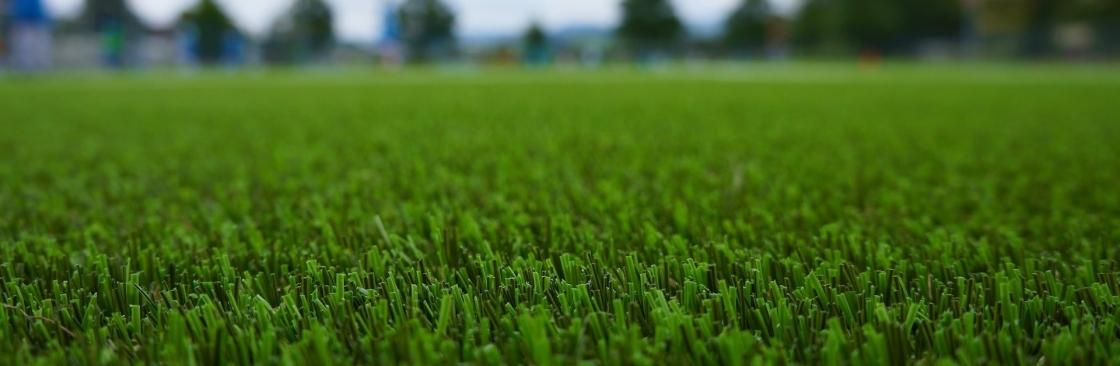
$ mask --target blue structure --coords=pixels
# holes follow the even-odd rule
[[[50,21],[50,17],[42,3],[41,0],[13,0],[9,13],[13,23],[34,24],[40,24],[47,25]]]
[[[180,25],[176,34],[176,40],[177,48],[180,58],[180,63],[186,65],[195,65],[198,61],[198,53],[197,49],[198,35],[198,30],[196,25],[192,23],[186,23]]]
[[[551,60],[551,54],[547,45],[541,44],[530,44],[526,46],[524,53],[523,61],[526,65],[533,66],[546,66]]]
[[[44,70],[50,66],[51,37],[50,18],[41,0],[12,0],[9,4],[8,15],[10,24],[7,30],[8,39],[7,43],[10,50],[10,64],[23,71],[35,71]]]
[[[383,24],[384,28],[381,42],[379,48],[381,59],[384,65],[394,68],[402,64],[404,59],[400,21],[398,12],[398,8],[392,1],[388,0],[384,2],[383,17]]]
[[[386,1],[383,13],[384,19],[384,35],[383,42],[388,43],[399,44],[401,40],[400,22],[397,7],[390,1]]]
[[[226,30],[222,36],[222,63],[228,66],[239,66],[245,63],[245,41],[241,34],[234,30]]]
[[[101,40],[102,62],[106,67],[113,68],[123,67],[125,64],[125,57],[124,53],[125,43],[125,38],[123,26],[113,18],[105,21],[100,34]]]

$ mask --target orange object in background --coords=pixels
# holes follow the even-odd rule
[[[872,49],[862,51],[858,58],[858,65],[861,71],[868,72],[873,72],[878,70],[882,67],[883,61],[882,55],[876,50]]]

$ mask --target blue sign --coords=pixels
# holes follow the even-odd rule
[[[44,23],[49,21],[50,17],[42,3],[41,0],[14,0],[11,4],[11,16],[13,20],[17,22],[36,23]]]

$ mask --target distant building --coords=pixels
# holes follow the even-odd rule
[[[613,31],[604,29],[584,27],[574,27],[554,32],[552,36],[559,62],[563,64],[571,64],[576,63],[587,68],[597,68],[607,59],[609,51],[616,46]]]
[[[102,56],[102,42],[96,33],[66,29],[58,24],[54,24],[52,37],[51,64],[53,69],[61,69],[74,70],[79,69],[86,70],[104,67]]]
[[[7,5],[7,18],[9,23],[7,27],[7,47],[10,51],[9,62],[16,69],[29,72],[46,70],[50,67],[52,40],[50,18],[41,0],[11,0]]]
[[[170,67],[178,64],[179,60],[179,51],[176,37],[177,35],[174,28],[168,29],[149,29],[140,39],[138,45],[138,57],[140,64],[146,67]]]

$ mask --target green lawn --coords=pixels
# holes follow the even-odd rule
[[[0,78],[0,364],[449,364],[619,365],[669,364],[1104,364],[1120,362],[1120,71],[1109,67],[889,65],[873,73],[842,65],[715,67],[704,70],[539,72],[445,69],[388,74],[373,72],[82,76]]]

